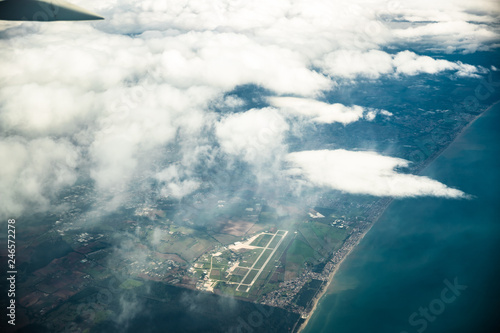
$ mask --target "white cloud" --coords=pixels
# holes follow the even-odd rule
[[[393,113],[390,112],[386,110],[381,110],[380,113],[381,114],[387,117],[393,116]]]
[[[330,104],[310,99],[290,97],[273,97],[268,99],[272,105],[290,114],[299,115],[310,118],[314,121],[320,123],[332,123],[337,122],[345,124],[351,123],[356,121],[363,117],[364,109],[363,107],[355,105],[349,107],[339,103]]]
[[[463,64],[460,62],[452,62],[440,59],[436,59],[426,56],[421,56],[409,51],[402,51],[395,55],[393,61],[395,68],[397,74],[414,75],[422,73],[431,74],[435,74],[443,71],[452,70],[457,71],[457,75],[462,76],[476,76],[479,69],[474,66]]]
[[[412,75],[421,74],[419,73],[434,74],[444,71],[454,69],[454,64],[448,61],[444,60],[436,60],[430,57],[426,56],[419,56],[412,52],[408,51],[404,51],[395,55],[393,61],[395,69],[398,74]]]
[[[190,194],[196,190],[200,187],[200,182],[192,180],[182,180],[184,181],[170,183],[165,187],[161,190],[161,194],[166,197],[173,197],[178,199]]]
[[[402,51],[395,54],[390,54],[383,51],[375,50],[371,50],[367,52],[348,50],[330,52],[322,61],[316,63],[320,66],[333,78],[341,78],[354,79],[357,77],[376,79],[383,75],[407,75],[411,76],[423,73],[430,74],[436,74],[445,71],[455,71],[458,76],[476,76],[482,69],[466,64],[459,62],[452,62],[441,59],[437,59],[427,56],[422,56],[410,51]]]
[[[0,91],[0,99],[4,102],[0,116],[0,128],[13,130],[28,137],[33,136],[50,134],[55,135],[65,135],[73,133],[83,124],[92,120],[96,115],[98,109],[93,105],[95,100],[95,93],[83,91],[78,87],[70,86],[63,86],[59,84],[48,84],[28,83],[20,86],[10,86]],[[79,99],[77,104],[74,99],[77,95]]]
[[[219,122],[216,127],[216,135],[222,149],[225,153],[243,158],[246,162],[257,165],[274,160],[278,157],[276,154],[284,149],[283,142],[285,133],[289,128],[289,126],[280,114],[274,108],[265,108],[263,109],[254,109],[241,113],[233,114],[226,117]]]
[[[280,93],[292,93],[302,95],[313,95],[320,91],[329,89],[332,84],[326,77],[308,68],[308,64],[299,53],[276,45],[262,45],[242,34],[205,32],[201,33],[191,33],[166,39],[171,47],[161,55],[162,74],[177,87],[187,87],[197,84],[215,86],[226,90],[230,90],[238,85],[254,83]]]
[[[195,191],[200,187],[201,183],[198,181],[191,179],[182,179],[187,175],[183,170],[179,170],[178,166],[172,165],[155,174],[155,178],[163,184],[160,190],[160,194],[165,197],[171,197],[179,199]]]
[[[372,121],[375,119],[377,112],[375,110],[372,110],[368,111],[365,115],[365,119],[367,119],[368,121]]]
[[[288,155],[287,160],[295,167],[288,171],[293,176],[301,176],[312,185],[355,194],[365,194],[377,196],[411,197],[418,196],[434,196],[454,198],[462,198],[466,196],[463,192],[449,187],[427,177],[398,173],[395,168],[408,166],[408,161],[401,159],[385,156],[372,152],[356,152],[339,149],[340,150],[324,150],[295,152]]]
[[[361,76],[374,79],[380,77],[380,75],[387,74],[393,72],[392,56],[385,52],[377,50],[371,50],[367,52],[364,52],[352,50],[340,50],[328,54],[320,64],[323,69],[330,75],[333,77],[353,78],[357,76]]]
[[[337,122],[345,125],[363,119],[370,121],[374,120],[378,113],[387,116],[393,116],[389,111],[370,108],[366,108],[356,105],[348,106],[338,103],[330,104],[312,99],[292,97],[269,97],[268,100],[270,104],[284,112],[285,115],[290,115],[301,116],[314,122],[319,123],[329,124]]]
[[[51,208],[51,200],[55,198],[58,192],[66,186],[71,185],[76,181],[79,156],[78,149],[66,140],[54,140],[47,138],[36,139],[31,141],[18,137],[0,138],[0,160],[3,161],[0,170],[0,216],[3,218],[19,216],[28,209],[35,212],[44,212]]]
[[[465,53],[470,53],[479,50],[487,50],[490,43],[498,39],[498,33],[491,30],[486,25],[482,24],[473,23],[465,21],[446,21],[442,22],[435,22],[402,29],[394,29],[394,36],[405,41],[411,41],[415,43],[421,42],[425,42],[429,44],[436,45],[432,48],[443,50],[449,53],[459,50]],[[460,40],[455,36],[461,36]]]

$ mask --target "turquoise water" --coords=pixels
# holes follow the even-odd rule
[[[498,104],[480,118],[437,159],[425,170],[424,174],[475,196],[473,200],[451,200],[431,198],[407,199],[395,201],[339,269],[329,293],[322,299],[304,333],[343,333],[372,332],[376,333],[427,332],[500,332],[500,224],[500,105]],[[460,285],[454,294],[449,290],[448,283]]]

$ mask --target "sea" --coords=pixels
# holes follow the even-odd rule
[[[457,200],[426,197],[395,200],[339,268],[329,289],[320,301],[303,333],[416,333],[500,332],[500,104],[497,103],[474,122],[437,158],[420,173],[468,193],[472,199]]]

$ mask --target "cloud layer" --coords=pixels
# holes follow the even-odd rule
[[[227,0],[201,1],[77,0],[73,2],[106,17],[105,21],[94,23],[0,23],[0,153],[3,160],[14,161],[0,171],[1,215],[19,214],[30,209],[47,210],[59,191],[80,178],[93,181],[97,192],[114,199],[138,182],[158,181],[161,195],[182,198],[202,186],[204,170],[229,168],[239,162],[247,163],[258,180],[277,178],[285,172],[282,166],[289,150],[286,140],[289,130],[301,126],[303,121],[327,124],[338,122],[345,125],[364,119],[373,120],[376,111],[389,116],[391,110],[372,110],[370,106],[344,105],[334,101],[324,102],[324,94],[341,86],[347,78],[355,84],[358,79],[388,76],[449,73],[458,76],[472,76],[482,69],[470,65],[424,56],[417,51],[470,52],[489,49],[498,39],[498,29],[491,25],[500,10],[491,2],[444,1],[428,3],[380,1],[241,1]],[[376,195],[434,195],[459,196],[458,192],[425,178],[387,172],[400,161],[390,160],[388,167],[366,170],[378,185],[383,171],[393,181]],[[269,95],[269,107],[245,108],[245,101],[227,96],[235,89],[246,85],[257,86]],[[396,181],[414,184],[399,194]],[[409,44],[414,51],[385,52]],[[316,179],[306,165],[301,163],[306,178]],[[341,190],[362,193],[355,187],[343,186]],[[319,186],[332,186],[312,181]]]

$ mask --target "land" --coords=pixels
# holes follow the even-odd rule
[[[17,250],[19,277],[18,286],[18,328],[28,325],[39,325],[55,332],[65,331],[68,325],[77,321],[79,331],[89,331],[99,327],[104,331],[120,317],[123,305],[119,301],[127,297],[148,309],[162,309],[162,314],[178,311],[172,303],[189,313],[191,307],[181,295],[208,300],[213,309],[203,309],[204,316],[217,319],[217,325],[228,329],[239,324],[236,319],[255,310],[255,304],[277,312],[266,319],[271,323],[267,331],[286,332],[297,331],[304,327],[342,262],[370,229],[393,199],[351,195],[334,191],[322,193],[312,204],[284,193],[266,195],[259,192],[251,181],[242,176],[240,181],[233,181],[222,191],[204,187],[181,202],[168,198],[144,199],[144,193],[131,189],[125,204],[112,213],[103,214],[100,200],[94,195],[92,183],[82,180],[55,199],[64,209],[58,212],[23,217],[23,227]],[[333,148],[323,142],[333,142],[347,149],[363,148],[373,137],[366,138],[367,127],[377,139],[379,151],[390,150],[392,155],[414,161],[412,165],[398,172],[418,173],[435,158],[482,112],[484,108],[448,107],[468,92],[465,88],[445,87],[438,96],[450,96],[450,100],[425,97],[433,101],[432,107],[422,105],[419,98],[411,106],[395,92],[406,84],[399,83],[385,88],[392,93],[388,99],[377,97],[381,89],[366,88],[357,90],[366,104],[394,112],[393,119],[379,119],[369,124],[358,122],[350,126],[319,126],[314,132],[324,149]],[[219,304],[234,299],[242,310],[231,314],[233,321],[219,314],[224,311]],[[299,138],[291,137],[289,147],[304,147]],[[421,89],[428,93],[442,84],[436,81]],[[428,81],[416,78],[406,86],[416,87]]]
[[[69,214],[44,217],[49,220],[57,220],[43,227],[27,227],[23,237],[25,246],[18,251],[24,254],[22,269],[24,278],[19,281],[19,307],[25,318],[31,318],[20,325],[34,322],[58,331],[79,318],[77,307],[71,305],[93,298],[111,280],[116,280],[114,293],[135,293],[148,300],[163,302],[164,297],[149,294],[144,287],[158,283],[236,299],[281,309],[298,316],[290,324],[290,329],[308,315],[314,305],[315,296],[321,293],[338,264],[363,233],[371,224],[368,219],[378,211],[382,211],[381,203],[360,204],[356,212],[362,215],[340,215],[330,208],[310,207],[301,212],[256,198],[242,206],[237,198],[232,201],[213,200],[220,212],[216,217],[219,222],[209,228],[198,226],[191,220],[175,214],[169,201],[153,206],[130,207],[108,218],[107,224],[84,229],[79,226],[78,209]],[[96,315],[84,321],[81,327],[89,329],[116,316],[118,304],[100,304],[92,308]],[[66,200],[74,201],[85,196],[81,193],[66,196]],[[235,221],[244,221],[245,231],[234,228]],[[290,212],[279,216],[277,210]],[[85,186],[80,185],[79,190],[85,193]]]
[[[19,327],[34,323],[59,331],[80,317],[77,304],[86,304],[97,296],[102,288],[109,289],[109,281],[116,280],[112,293],[134,293],[147,300],[162,302],[165,297],[149,294],[146,287],[156,283],[222,296],[231,296],[238,300],[270,306],[298,315],[289,328],[310,310],[312,298],[327,281],[335,260],[342,256],[346,248],[369,223],[365,219],[376,206],[364,205],[364,216],[334,214],[329,208],[313,207],[301,211],[256,197],[242,202],[241,197],[230,200],[213,199],[216,223],[201,227],[178,210],[173,202],[165,201],[152,206],[141,205],[126,207],[120,212],[107,217],[107,223],[88,227],[88,215],[82,214],[93,201],[92,196],[86,195],[88,189],[85,184],[78,184],[72,193],[63,197],[64,201],[74,203],[77,207],[60,215],[38,216],[30,223],[26,223],[19,249],[21,278],[18,283],[19,319]],[[81,323],[83,330],[91,328],[116,316],[118,304],[99,304],[90,308],[96,314]],[[241,220],[245,230],[234,226]]]

